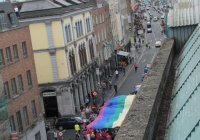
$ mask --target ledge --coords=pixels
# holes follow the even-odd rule
[[[171,65],[173,59],[174,51],[173,47],[174,43],[174,39],[166,39],[163,44],[159,51],[147,76],[144,80],[135,100],[132,105],[125,119],[123,124],[120,129],[115,139],[116,140],[151,140],[153,136],[154,129],[160,104],[162,97],[163,92],[168,76]]]

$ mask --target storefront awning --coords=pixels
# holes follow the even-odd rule
[[[119,50],[118,55],[127,56],[129,55],[129,53],[124,51],[120,51]]]

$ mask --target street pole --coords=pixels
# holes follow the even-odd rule
[[[118,69],[118,61],[117,50],[115,50],[115,55],[116,65],[116,69]]]

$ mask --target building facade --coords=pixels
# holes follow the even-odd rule
[[[80,104],[84,105],[86,95],[91,93],[96,87],[97,82],[95,69],[97,64],[96,61],[96,48],[94,42],[94,35],[93,31],[91,11],[96,2],[95,1],[91,1],[84,3],[68,3],[68,2],[60,4],[53,3],[49,1],[37,1],[30,3],[24,3],[22,7],[20,15],[21,15],[19,22],[22,24],[29,24],[35,63],[37,75],[41,96],[42,108],[45,113],[46,117],[53,117],[57,116],[59,111],[62,115],[80,113]],[[33,7],[32,12],[28,12],[30,7]],[[38,3],[41,7],[34,8]],[[46,9],[45,9],[41,6],[46,6]],[[46,5],[52,5],[49,7]],[[62,13],[59,15],[56,13]]]
[[[93,24],[94,31],[95,35],[96,51],[98,59],[98,65],[100,66],[101,78],[108,76],[106,75],[111,75],[113,70],[114,70],[115,64],[111,59],[111,54],[113,49],[113,45],[112,41],[113,39],[112,35],[112,31],[110,27],[111,26],[111,22],[109,14],[109,4],[104,0],[97,0],[97,7],[96,7],[92,10]]]
[[[0,74],[0,139],[3,140],[10,140],[10,131],[9,127],[8,114],[7,106],[5,98],[3,91],[3,83],[1,73]]]
[[[2,76],[4,91],[4,95],[6,100],[8,111],[8,115],[10,127],[11,132],[15,131],[18,132],[19,137],[22,138],[24,137],[27,140],[33,140],[37,138],[43,140],[41,139],[46,139],[46,132],[43,118],[42,117],[42,113],[38,86],[33,54],[32,45],[29,28],[28,26],[18,26],[17,19],[12,6],[9,2],[1,3],[1,5],[4,9],[0,17],[2,22],[0,23],[1,27],[0,34],[0,68]],[[8,14],[10,18],[6,18]]]

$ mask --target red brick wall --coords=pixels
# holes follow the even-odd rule
[[[22,119],[23,129],[25,129],[25,122],[23,121],[24,117],[23,116],[23,112],[22,108],[27,105],[27,107],[29,122],[30,127],[34,120],[33,121],[33,116],[31,106],[31,100],[35,100],[36,107],[37,113],[37,117],[40,118],[39,113],[41,113],[41,105],[38,86],[35,66],[33,53],[29,27],[27,26],[16,29],[12,30],[11,30],[1,33],[0,34],[0,49],[3,49],[5,66],[1,69],[3,82],[8,82],[9,86],[10,95],[10,99],[8,102],[8,113],[9,117],[13,115],[14,117],[16,130],[18,130],[17,126],[16,113],[16,112],[20,110]],[[13,98],[12,94],[11,81],[12,78],[15,78],[17,90],[19,90],[18,79],[18,75],[19,75],[21,74],[23,79],[24,93],[21,94],[17,93],[18,95],[17,97]],[[10,46],[11,53],[12,59],[12,64],[8,65],[6,58],[5,48],[7,47]],[[18,53],[19,57],[19,61],[15,62],[14,57],[12,45],[15,45],[13,44],[17,44]],[[28,86],[26,73],[27,69],[31,71],[32,84],[32,88],[29,88]],[[26,41],[27,50],[28,56],[27,58],[24,58],[22,48],[22,41]]]
[[[111,20],[110,22],[109,11],[109,5],[107,4],[108,5],[104,5],[100,8],[97,8],[92,10],[92,14],[93,20],[95,24],[93,24],[94,30],[97,40],[97,52],[101,51],[103,46],[103,43],[106,41],[111,41],[112,39],[112,34],[110,26]],[[102,36],[101,29],[106,29],[106,40],[104,35],[104,40],[102,40]],[[104,22],[100,23],[100,15],[104,14]],[[98,16],[98,24],[96,24],[96,16]],[[98,33],[99,31],[100,39],[100,44],[98,38]],[[102,22],[102,17],[101,20]]]

